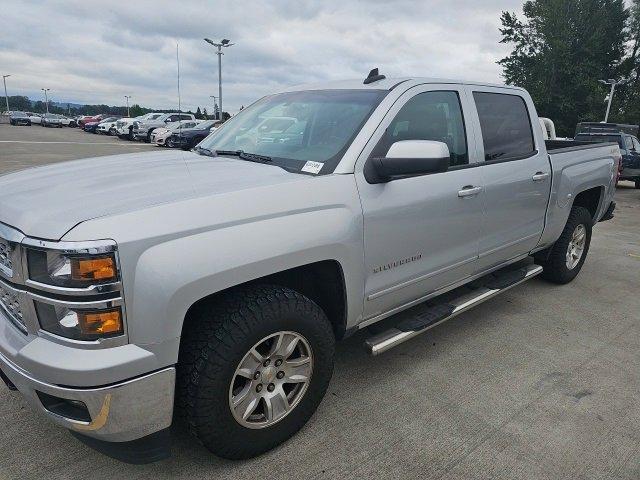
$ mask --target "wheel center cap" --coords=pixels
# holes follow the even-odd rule
[[[262,376],[264,382],[271,383],[276,376],[277,372],[276,368],[272,366],[270,366],[263,369]]]

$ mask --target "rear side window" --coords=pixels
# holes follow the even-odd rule
[[[633,138],[633,148],[636,152],[640,152],[640,143],[637,138]]]
[[[515,95],[480,92],[474,92],[473,94],[478,112],[483,138],[485,157],[485,161],[498,160],[506,160],[525,157],[535,152],[530,117],[525,102],[520,96]]]

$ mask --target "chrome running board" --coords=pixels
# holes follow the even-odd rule
[[[365,349],[372,355],[378,355],[478,305],[483,302],[500,294],[536,276],[542,272],[542,267],[537,265],[529,265],[524,267],[513,270],[500,271],[487,277],[485,283],[469,292],[448,301],[436,304],[428,302],[401,313],[396,316],[398,322],[391,328],[373,336],[365,341]]]

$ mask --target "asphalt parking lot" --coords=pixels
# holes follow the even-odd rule
[[[91,450],[29,408],[19,395],[0,387],[0,479],[109,478],[145,479],[184,478],[254,479],[259,478],[391,478],[480,479],[597,478],[638,480],[640,473],[640,192],[625,182],[618,189],[616,218],[595,227],[589,256],[579,277],[570,285],[554,286],[536,278],[376,358],[369,357],[362,350],[363,332],[338,345],[335,373],[323,404],[307,426],[291,440],[275,450],[250,461],[228,462],[211,455],[181,430],[176,431],[172,459],[150,465],[134,466],[118,463]],[[47,163],[90,156],[153,150],[152,146],[84,133],[76,129],[53,129],[0,125],[0,174]]]

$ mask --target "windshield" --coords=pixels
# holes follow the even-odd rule
[[[284,93],[263,98],[230,120],[213,134],[202,142],[200,146],[211,151],[240,151],[270,158],[270,163],[298,172],[302,171],[323,174],[332,173],[339,161],[362,126],[387,92],[383,90],[321,90]],[[312,170],[304,169],[307,162],[317,162]]]
[[[580,141],[598,143],[610,143],[608,142],[618,143],[619,147],[624,149],[623,141],[621,135],[595,135],[583,134],[579,134],[575,136],[575,140]]]

